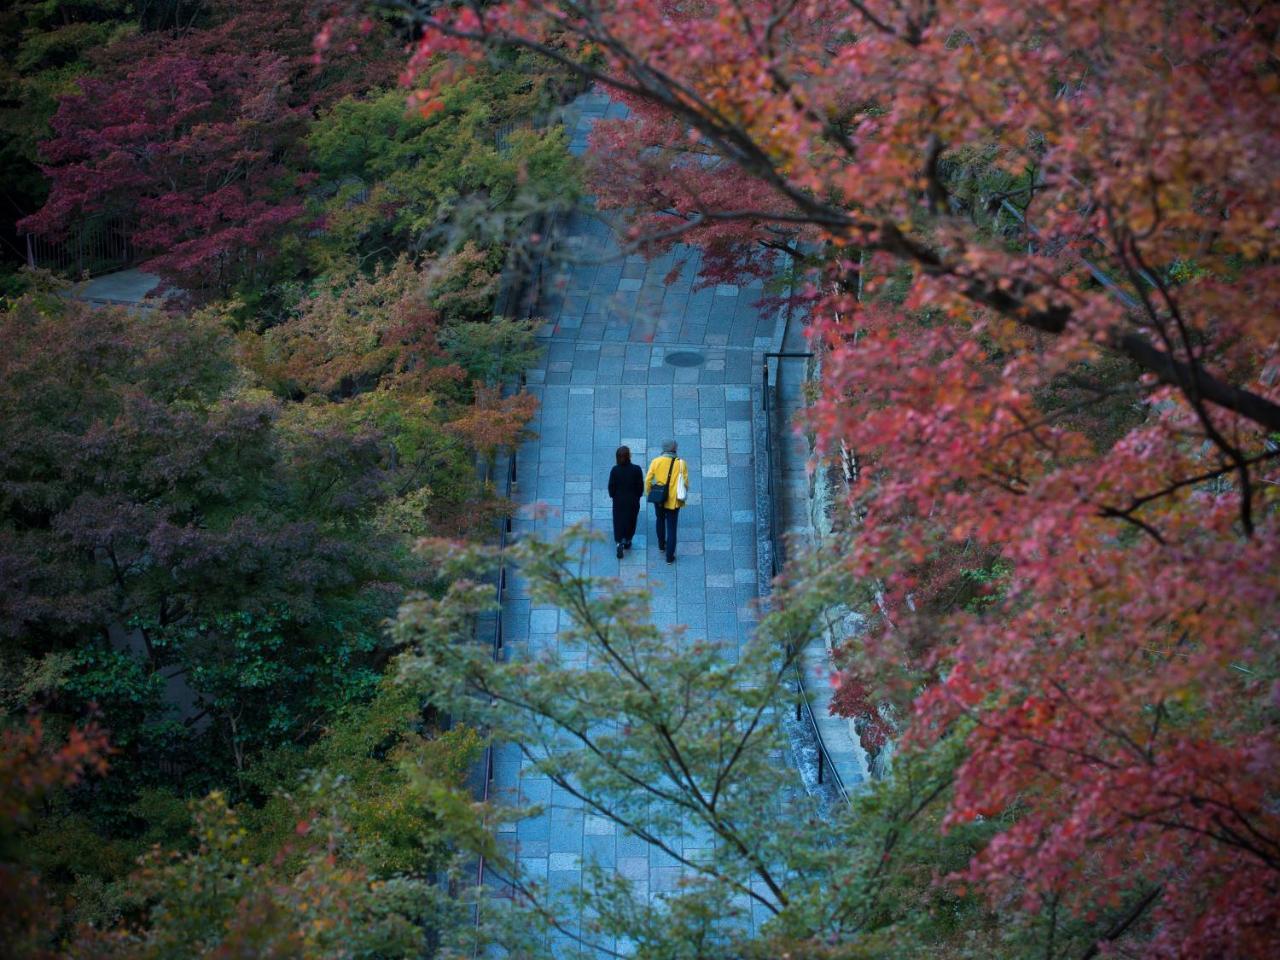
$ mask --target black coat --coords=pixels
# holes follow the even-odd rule
[[[644,473],[638,465],[632,464],[614,465],[611,471],[608,483],[608,491],[611,496],[615,542],[630,541],[635,532],[640,504],[644,494]]]
[[[625,503],[635,500],[637,505],[644,495],[644,473],[638,465],[629,463],[614,466],[611,471],[608,483],[609,496],[616,502],[621,501]]]

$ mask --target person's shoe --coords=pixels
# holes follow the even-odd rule
[[[618,560],[623,558],[624,547],[622,543],[618,543],[616,547],[616,556]]]
[[[623,542],[623,546],[626,551],[632,549],[632,542],[629,540]]]
[[[667,564],[674,564],[675,560],[675,556],[668,556],[666,559]]]
[[[665,552],[665,544],[659,542],[658,547],[660,552]]]

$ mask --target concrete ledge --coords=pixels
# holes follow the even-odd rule
[[[66,295],[71,298],[98,306],[119,306],[152,309],[165,306],[165,301],[173,297],[173,290],[160,294],[161,278],[138,269],[130,269],[102,275],[71,285]]]
[[[770,425],[763,409],[763,387],[755,386],[752,390],[752,419],[755,454],[753,458],[755,477],[757,560],[757,590],[762,614],[770,609],[774,547],[771,534],[774,505],[769,494],[769,461],[765,454]],[[812,725],[803,718],[796,719],[795,706],[803,694],[795,677],[787,682],[792,694],[791,703],[777,705],[783,711],[782,725],[788,737],[792,761],[808,794],[818,802],[824,814],[829,814],[843,805],[844,799],[838,787],[829,778],[819,783],[818,775],[821,746]]]

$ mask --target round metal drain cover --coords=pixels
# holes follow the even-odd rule
[[[700,353],[692,351],[676,351],[665,354],[665,362],[673,366],[682,367],[695,367],[700,366],[705,363],[705,356]]]

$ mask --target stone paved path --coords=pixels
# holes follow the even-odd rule
[[[583,214],[562,227],[562,236],[576,250],[578,262],[546,282],[537,313],[547,320],[539,335],[546,352],[540,369],[530,372],[529,389],[540,399],[536,439],[519,450],[516,531],[552,536],[573,522],[586,521],[609,535],[611,511],[605,483],[618,445],[626,443],[643,466],[673,436],[690,466],[691,494],[680,520],[677,564],[668,567],[654,545],[652,509],[645,510],[633,551],[617,561],[611,543],[596,544],[589,558],[590,574],[616,576],[631,584],[645,579],[652,593],[655,624],[686,624],[689,638],[733,639],[742,644],[755,628],[756,538],[751,405],[760,352],[773,348],[774,320],[753,307],[762,290],[726,285],[694,292],[698,253],[683,248],[650,263],[637,256],[622,257],[607,224]],[[669,858],[601,818],[584,814],[579,803],[523,764],[517,746],[502,745],[495,756],[495,787],[499,796],[545,807],[543,814],[520,821],[502,839],[515,846],[526,874],[552,890],[568,890],[582,883],[582,858],[590,858],[634,880],[641,895],[655,896],[674,888],[681,870]],[[503,615],[508,656],[531,656],[556,646],[561,614],[556,609],[531,606],[526,585],[517,574],[510,578]],[[574,150],[581,152],[593,120],[621,109],[593,93],[578,99],[580,114],[572,130]],[[700,354],[700,366],[677,366],[667,362],[674,353]],[[680,263],[679,281],[664,285],[663,278]],[[533,505],[551,506],[550,516],[538,518]]]
[[[99,276],[76,286],[73,295],[78,299],[102,305],[134,305],[141,304],[154,294],[161,282],[158,276],[135,269],[129,269]]]

